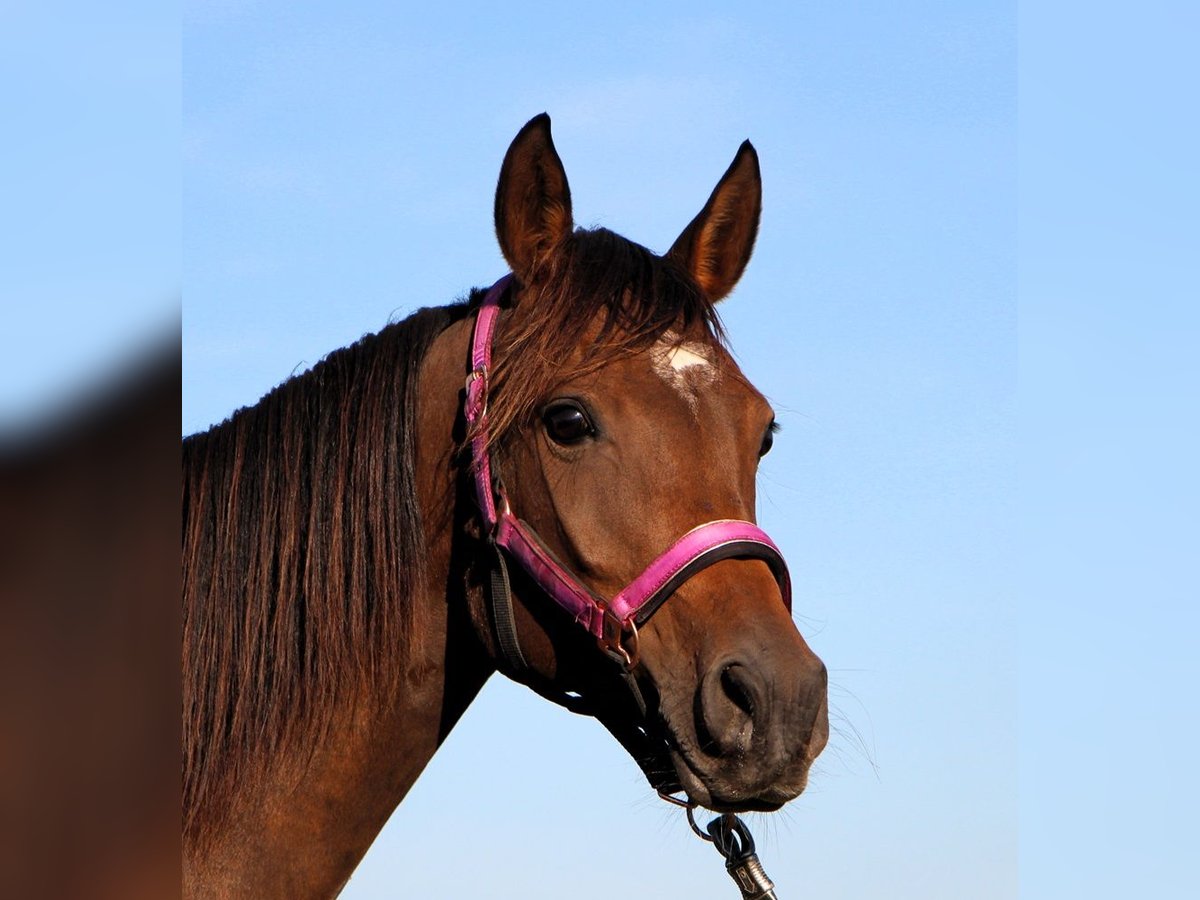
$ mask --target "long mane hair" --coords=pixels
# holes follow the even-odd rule
[[[227,800],[251,759],[268,756],[296,735],[319,733],[347,683],[365,671],[395,683],[412,627],[412,606],[405,597],[422,576],[424,539],[414,487],[414,460],[417,372],[431,341],[464,311],[462,306],[424,310],[340,350],[215,427],[183,441],[183,755],[185,836],[196,837],[201,809],[213,814]]]

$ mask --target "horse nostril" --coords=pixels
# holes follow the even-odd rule
[[[732,665],[723,670],[721,674],[721,682],[727,696],[749,719],[753,720],[755,709],[754,700],[749,687],[746,682],[744,666]]]
[[[709,739],[709,750],[715,755],[730,755],[748,750],[752,736],[755,716],[759,712],[762,694],[754,676],[746,666],[733,662],[710,670],[703,679],[700,689],[699,703],[702,723]]]

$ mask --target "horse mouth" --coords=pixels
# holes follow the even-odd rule
[[[672,750],[671,754],[680,787],[693,804],[719,813],[774,812],[801,793],[807,781],[807,772],[797,786],[772,786],[762,791],[749,792],[737,787],[722,783],[722,779],[704,774],[695,767],[684,753]]]
[[[717,812],[775,812],[783,805],[800,796],[808,782],[808,769],[794,782],[775,782],[765,787],[761,785],[749,786],[733,784],[720,774],[708,773],[694,763],[684,751],[672,748],[670,755],[679,789],[683,791],[692,803]]]

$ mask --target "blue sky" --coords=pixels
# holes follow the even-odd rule
[[[1021,597],[1021,884],[1023,897],[1200,897],[1195,855],[1200,787],[1194,752],[1200,727],[1198,634],[1200,630],[1200,468],[1200,430],[1195,425],[1200,382],[1200,271],[1196,249],[1200,244],[1200,134],[1194,114],[1200,8],[1184,2],[1155,2],[1096,16],[1065,5],[1025,5],[1021,24],[1020,363]]]
[[[797,623],[830,667],[838,728],[807,793],[783,814],[757,821],[762,859],[784,896],[1001,899],[1016,893],[1017,636],[1012,565],[1015,463],[1012,437],[1016,355],[1016,24],[1009,4],[764,5],[734,13],[727,5],[667,4],[592,8],[437,4],[421,11],[387,3],[291,4],[234,1],[186,6],[184,58],[184,432],[207,427],[332,350],[421,306],[448,301],[504,272],[491,227],[492,190],[506,144],[529,117],[546,109],[571,182],[577,222],[608,226],[661,252],[698,210],[744,137],[754,141],[763,162],[765,211],[754,261],[722,312],[742,366],[776,405],[784,430],[761,474],[760,521],[786,551],[796,584]],[[351,899],[437,892],[447,896],[556,896],[568,880],[579,898],[611,896],[609,878],[596,878],[587,835],[621,841],[620,878],[644,895],[729,896],[718,856],[691,836],[682,819],[650,796],[635,767],[605,732],[497,677],[486,689],[376,842],[344,894]]]

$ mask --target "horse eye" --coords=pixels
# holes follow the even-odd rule
[[[780,429],[778,423],[773,420],[766,431],[759,451],[759,458],[763,457],[769,453],[773,446],[775,433]]]
[[[570,445],[577,443],[594,434],[594,429],[585,412],[575,403],[561,403],[549,407],[543,414],[543,422],[550,437],[559,444]]]

